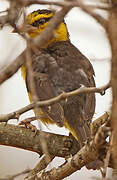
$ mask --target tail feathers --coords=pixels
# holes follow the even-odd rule
[[[84,146],[85,143],[90,136],[91,135],[90,130],[90,129],[86,123],[84,125],[80,127],[80,126],[77,127],[76,136],[77,134],[77,139],[81,147]]]
[[[74,128],[69,125],[67,121],[65,121],[65,124],[64,124],[67,129],[68,129],[75,139],[79,142],[81,148],[83,146],[86,141],[90,136],[90,129],[86,123],[82,126],[77,125],[79,126],[76,125]]]

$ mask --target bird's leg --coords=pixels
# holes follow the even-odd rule
[[[37,130],[36,126],[32,125],[31,122],[37,120],[37,117],[29,117],[31,118],[27,118],[23,120],[20,122],[19,121],[19,125],[25,125],[25,127],[31,129],[32,132],[34,132],[34,137],[36,135],[37,131]],[[38,119],[44,118],[48,118],[44,116],[47,116],[45,115],[40,115],[39,114]]]
[[[36,126],[32,125],[31,122],[32,121],[37,120],[37,118],[35,117],[29,117],[31,118],[27,118],[23,120],[20,122],[19,121],[19,125],[25,125],[25,127],[31,129],[31,131],[35,133],[36,136],[37,130]]]

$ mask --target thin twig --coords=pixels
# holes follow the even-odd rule
[[[55,156],[51,155],[49,159],[51,161],[47,161],[46,158],[46,157],[45,154],[42,158],[32,171],[31,170],[25,179],[26,180],[28,177],[28,180],[31,179],[29,180],[34,179],[35,179],[36,174],[46,168],[49,163],[53,160]]]
[[[26,38],[27,42],[27,46],[26,57],[26,68],[28,73],[28,77],[30,86],[30,91],[31,97],[33,102],[37,102],[38,100],[37,92],[36,89],[34,81],[34,74],[32,66],[32,62],[31,51],[31,45],[29,40],[27,39]],[[42,141],[41,142],[43,151],[43,155],[44,153],[46,157],[45,160],[48,162],[46,162],[48,165],[51,160],[50,156],[48,152],[46,140],[44,137],[43,133],[41,131],[40,133]],[[36,118],[38,119],[40,115],[39,110],[39,108],[35,106],[34,111]],[[41,124],[39,124],[40,126],[40,131],[41,129]]]
[[[54,2],[46,1],[39,0],[33,1],[31,0],[27,2],[27,6],[29,2],[29,5],[35,2],[35,3],[39,4],[37,3],[42,4],[47,4],[54,5],[52,4],[59,6],[63,6],[61,7],[68,8],[79,7],[84,11],[94,18],[95,19],[105,28],[107,28],[107,23],[106,19],[105,19],[101,16],[100,15],[93,12],[94,9],[99,8],[97,9],[109,10],[112,8],[109,6],[105,7],[107,6],[103,6],[99,5],[101,6],[97,5],[99,6],[93,5],[85,5],[84,2],[83,4],[81,0],[77,1],[69,2],[68,1],[62,2],[56,2],[58,1]]]
[[[15,73],[16,73],[21,66],[22,66],[25,61],[25,50],[21,55],[16,58],[11,64],[2,71],[0,73],[0,84],[1,84],[8,79]]]
[[[92,17],[103,27],[105,28],[103,29],[107,29],[108,21],[100,15],[95,13],[94,10],[95,9],[89,8],[86,6],[82,6],[81,9],[85,12]]]
[[[66,7],[64,7],[61,11],[57,12],[56,13],[52,19],[49,23],[49,24],[41,34],[41,35],[33,40],[35,42],[32,42],[38,46],[36,47],[40,47],[42,46],[51,39],[54,35],[53,33],[53,29],[57,29],[56,28],[60,23],[63,19],[64,17],[67,13],[73,6],[68,5],[70,6]],[[25,52],[24,52],[18,57],[16,57],[18,58],[2,72],[0,74],[0,84],[1,84],[6,80],[11,77],[14,73],[16,73],[19,68],[20,68],[22,64],[23,66],[24,60],[24,56]],[[82,9],[83,10],[88,13],[100,22],[100,23],[105,24],[104,26],[106,26],[106,21],[107,20],[102,20],[104,22],[101,22],[101,19],[100,20],[99,15],[97,15],[90,10],[90,8],[86,7],[80,2],[79,4]]]
[[[34,44],[38,47],[43,47],[49,40],[53,38],[55,34],[54,33],[54,28],[55,30],[58,26],[63,20],[65,15],[69,12],[72,7],[63,7],[59,12],[58,10],[49,22],[48,25],[44,30],[45,31],[42,31],[40,36],[39,36],[34,39],[33,40]]]
[[[51,5],[53,5],[65,7],[71,7],[69,6],[74,7],[80,7],[81,3],[81,2],[77,1],[79,0],[73,1],[69,2],[71,1],[52,1],[44,0],[46,1],[40,0],[31,0],[25,1],[27,0],[24,1],[25,0],[21,0],[19,0],[23,2],[22,3],[26,6],[29,6],[33,4],[39,4],[48,5],[46,4]],[[96,8],[104,10],[110,10],[111,6],[107,5],[108,4],[104,5],[106,4],[94,5],[86,5],[88,4],[85,5],[82,3],[83,5],[88,7],[89,8]]]
[[[46,43],[54,36],[53,31],[53,29],[56,29],[59,24],[60,24],[64,17],[71,8],[72,7],[66,7],[64,8],[58,12],[56,12],[56,13],[52,19],[49,24],[44,30],[41,34],[41,35],[36,38],[31,41],[33,41],[32,43],[34,46],[34,43],[37,47],[41,47],[42,46]],[[7,67],[4,71],[0,73],[0,84],[1,84],[6,80],[11,77],[14,73],[16,73],[18,69],[22,66],[24,62],[25,54],[26,51],[24,51],[20,56],[16,58],[16,60]]]
[[[17,177],[28,173],[32,170],[29,169],[26,169],[21,172],[17,173],[13,175],[8,175],[4,178],[1,179],[0,177],[0,180],[13,180]]]
[[[107,167],[108,167],[111,154],[112,140],[112,133],[109,137],[109,141],[108,148],[105,159],[104,160],[104,166],[102,171],[100,168],[102,176],[102,180],[105,180],[107,171]]]
[[[58,102],[61,100],[65,100],[70,97],[72,96],[79,95],[85,93],[97,93],[104,94],[107,89],[110,88],[111,84],[110,86],[110,82],[104,86],[96,88],[97,87],[92,87],[86,88],[88,87],[82,87],[76,90],[66,93],[64,92],[58,96],[53,98],[49,100],[40,101],[36,102],[34,102],[18,110],[11,113],[5,115],[5,114],[0,116],[0,122],[6,122],[11,119],[17,119],[21,116],[20,115],[36,107],[39,107],[48,106]]]

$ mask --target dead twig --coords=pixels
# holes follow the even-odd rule
[[[37,37],[34,39],[33,40],[33,41],[37,48],[38,47],[42,47],[55,35],[53,30],[57,28],[59,24],[63,21],[65,15],[69,12],[72,7],[64,7],[59,11],[55,13],[55,14],[49,22],[48,26],[43,30],[45,31],[42,31],[41,35]]]
[[[18,110],[8,114],[0,115],[0,122],[6,122],[11,119],[19,119],[20,115],[30,110],[35,108],[36,107],[40,107],[52,105],[54,103],[56,103],[60,101],[61,100],[65,100],[70,97],[72,96],[79,95],[85,93],[97,93],[104,94],[107,89],[110,88],[111,84],[110,86],[110,83],[109,83],[104,86],[98,88],[94,87],[88,87],[90,88],[84,87],[82,87],[76,90],[66,93],[65,92],[56,97],[53,98],[49,100],[41,101],[34,102]]]
[[[64,7],[71,7],[69,6],[74,7],[79,7],[81,6],[81,2],[77,0],[75,1],[70,1],[72,2],[68,1],[52,1],[44,0],[46,1],[40,0],[21,0],[19,1],[23,3],[21,4],[24,4],[24,6],[29,6],[33,4],[39,4],[48,5],[46,4],[50,5],[54,5]],[[103,3],[99,5],[96,5],[92,4],[94,5],[90,5],[84,4],[82,2],[83,6],[86,6],[88,8],[92,8],[96,9],[94,8],[98,9],[96,8],[104,10],[110,10],[111,6],[110,6],[107,4],[103,4]]]
[[[109,162],[111,154],[112,142],[112,133],[109,138],[108,150],[107,151],[106,156],[104,160],[104,166],[102,171],[101,169],[102,179],[103,180],[105,180],[107,171],[107,167],[109,166]]]
[[[47,162],[46,157],[45,154],[42,158],[32,171],[30,171],[28,175],[25,179],[26,180],[26,179],[30,180],[28,179],[32,180],[30,179],[35,179],[36,174],[46,168],[49,163],[53,160],[55,156],[50,155],[52,156],[50,156],[50,161],[48,161]]]
[[[41,35],[36,38],[32,40],[33,42],[33,46],[34,44],[38,47],[40,47],[44,46],[44,44],[48,42],[54,35],[53,30],[57,28],[57,27],[63,19],[64,17],[73,6],[69,5],[69,6],[66,7],[66,6],[62,8],[59,12],[56,12],[54,16],[50,22],[49,23],[49,24],[41,34]],[[18,58],[2,72],[0,74],[0,84],[1,84],[6,80],[11,77],[14,73],[16,73],[19,68],[23,65],[24,61],[24,56],[25,52],[24,52],[18,57],[16,57]],[[102,20],[99,20],[99,15],[95,15],[91,10],[90,12],[90,8],[85,7],[85,5],[84,5],[79,1],[80,2],[79,4],[82,9],[83,10],[88,13],[95,18],[100,22]],[[102,21],[105,22],[101,24],[105,24],[106,24],[105,20],[103,19]],[[103,25],[105,26],[107,25]],[[6,16],[5,17],[6,19]]]
[[[100,15],[95,13],[94,10],[95,9],[89,8],[86,6],[82,6],[81,9],[85,12],[92,17],[103,27],[105,28],[103,29],[107,29],[108,21],[105,19]]]
[[[56,13],[52,19],[49,24],[41,34],[41,35],[36,38],[32,40],[32,44],[39,48],[40,47],[44,45],[46,43],[54,36],[53,32],[54,28],[55,30],[59,24],[60,24],[64,17],[71,8],[72,7],[66,7],[64,8],[58,12],[56,12]],[[6,80],[11,77],[14,73],[16,73],[19,68],[23,65],[25,57],[26,49],[20,56],[16,58],[16,60],[7,67],[4,71],[0,73],[0,84],[1,84]]]
[[[22,66],[25,61],[25,50],[21,55],[16,58],[11,64],[2,71],[0,73],[0,84],[1,84],[8,79],[14,74],[18,71],[18,69]]]
[[[24,171],[17,173],[13,175],[8,175],[4,178],[1,179],[0,177],[0,180],[14,180],[16,177],[27,174],[28,173],[32,170],[28,169],[25,169]]]

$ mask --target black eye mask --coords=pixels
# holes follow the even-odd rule
[[[42,18],[38,20],[33,22],[31,25],[35,27],[39,27],[38,26],[42,25],[47,22],[52,18],[50,17],[48,18]]]

